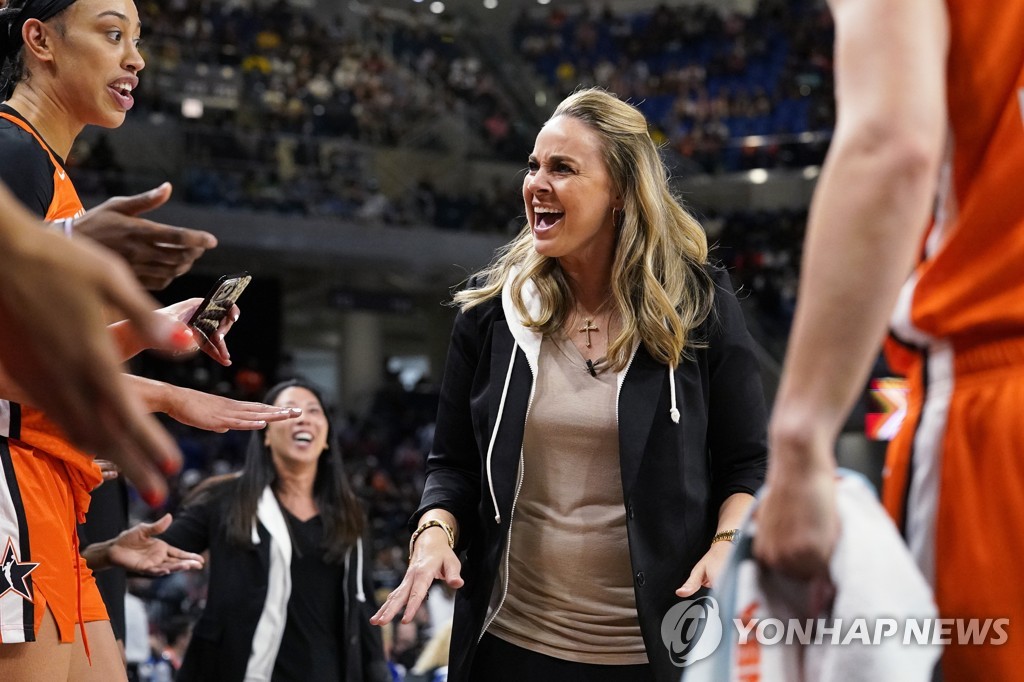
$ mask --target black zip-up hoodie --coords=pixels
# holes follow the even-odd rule
[[[764,480],[766,464],[766,412],[757,358],[726,272],[717,268],[710,272],[716,284],[714,310],[696,334],[707,346],[690,351],[693,359],[683,359],[674,371],[654,360],[640,344],[619,381],[618,408],[621,479],[638,616],[649,659],[657,680],[677,682],[682,671],[673,665],[661,637],[661,620],[678,599],[674,593],[710,546],[721,503],[734,492],[754,493]],[[464,587],[457,592],[448,681],[467,681],[476,644],[504,598],[505,586],[497,578],[508,544],[518,486],[525,419],[534,388],[541,335],[524,327],[516,316],[507,286],[501,299],[495,298],[456,316],[441,391],[433,448],[427,463],[427,478],[421,505],[410,523],[414,527],[421,514],[432,508],[445,508],[457,517]],[[524,290],[528,311],[534,302],[535,290]]]

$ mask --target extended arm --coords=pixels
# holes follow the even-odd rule
[[[285,408],[253,402],[239,401],[169,384],[151,379],[129,375],[125,375],[133,391],[147,411],[164,413],[181,423],[205,430],[220,432],[231,430],[260,430],[268,423],[294,418],[302,414],[299,408]]]
[[[434,443],[427,465],[428,472],[420,509],[415,517],[419,524],[435,519],[450,525],[458,543],[460,532],[470,521],[479,497],[480,456],[474,439],[470,409],[471,388],[480,353],[475,330],[475,309],[457,316],[449,348],[439,405]],[[412,549],[409,567],[403,581],[391,594],[371,620],[374,625],[386,625],[404,609],[403,623],[411,622],[435,579],[442,579],[452,588],[462,587],[461,563],[453,550],[449,547],[447,535],[442,528],[432,527],[420,534]]]
[[[106,541],[91,544],[82,550],[82,555],[91,571],[100,571],[114,566],[118,566],[130,571],[151,576],[161,576],[184,570],[197,570],[203,568],[204,560],[202,556],[181,550],[156,537],[168,529],[172,522],[171,514],[166,514],[154,523],[141,523],[122,532],[116,537]]]

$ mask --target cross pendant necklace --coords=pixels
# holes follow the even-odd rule
[[[592,320],[589,318],[585,318],[585,325],[579,329],[579,333],[586,333],[587,335],[586,347],[589,348],[591,347],[591,332],[599,331],[598,327],[592,324]]]

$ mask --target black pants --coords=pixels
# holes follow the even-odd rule
[[[573,662],[555,658],[518,647],[486,633],[476,650],[471,669],[470,682],[522,682],[527,680],[531,682],[654,682],[653,674],[649,665],[601,665]]]

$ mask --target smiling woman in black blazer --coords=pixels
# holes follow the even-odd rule
[[[210,575],[207,604],[195,628],[177,680],[227,682],[255,679],[285,682],[376,682],[390,679],[383,657],[380,633],[366,622],[374,609],[369,562],[361,535],[364,524],[363,512],[346,479],[339,450],[320,394],[312,385],[292,380],[271,388],[265,400],[270,404],[302,408],[302,417],[253,434],[242,472],[209,480],[192,495],[162,538],[172,545],[197,553],[209,550]]]

